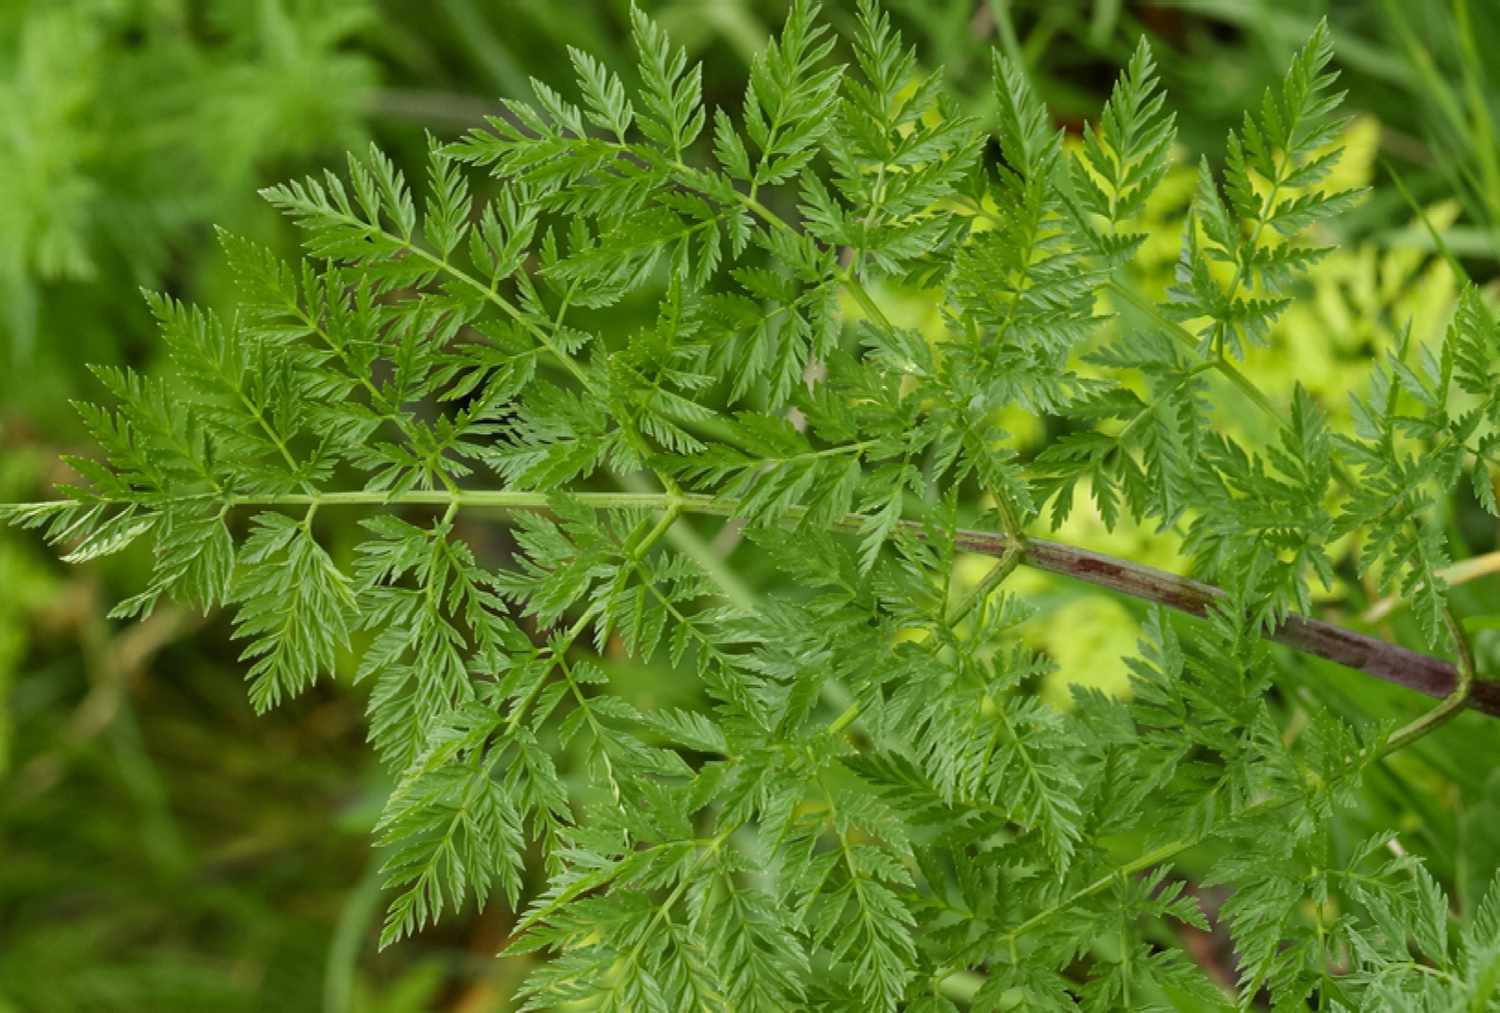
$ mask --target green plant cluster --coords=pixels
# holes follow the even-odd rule
[[[181,262],[212,242],[205,223],[216,220],[250,228],[259,212],[247,198],[268,166],[295,166],[366,141],[363,107],[376,82],[377,68],[369,54],[348,50],[349,41],[374,20],[367,0],[316,0],[194,4],[137,0],[8,0],[0,5],[0,233],[6,240],[0,255],[0,366],[6,398],[40,416],[51,403],[77,393],[69,383],[81,352],[91,361],[121,361],[149,325],[132,293],[141,285],[202,284]]]
[[[526,906],[508,952],[544,956],[520,990],[527,1008],[673,1009],[1234,1008],[1268,995],[1278,1008],[1483,1010],[1500,1003],[1500,885],[1465,903],[1461,916],[1392,828],[1355,842],[1334,831],[1364,777],[1457,714],[1477,672],[1441,573],[1450,561],[1433,500],[1462,480],[1491,514],[1500,455],[1500,326],[1481,292],[1469,286],[1437,347],[1398,347],[1355,405],[1353,433],[1334,433],[1306,391],[1277,406],[1240,370],[1327,250],[1312,238],[1357,195],[1325,186],[1344,124],[1322,26],[1227,141],[1222,177],[1202,162],[1171,291],[1158,303],[1129,284],[1145,204],[1168,170],[1176,129],[1143,43],[1076,151],[1067,148],[1018,63],[994,57],[994,117],[967,117],[871,2],[859,4],[852,65],[837,64],[814,4],[795,2],[780,35],[754,60],[738,113],[704,107],[700,71],[650,18],[632,11],[640,89],[581,51],[571,51],[578,103],[546,83],[456,143],[433,144],[421,198],[378,148],[332,172],[263,191],[304,233],[307,258],[289,265],[252,240],[221,236],[243,301],[229,318],[152,295],[174,376],[99,369],[114,403],[81,409],[104,459],[70,458],[82,479],[59,501],[9,509],[85,562],[154,538],[151,581],[115,614],[147,615],[164,600],[233,608],[252,703],[262,711],[304,691],[357,644],[372,747],[396,782],[376,829],[390,901],[381,942],[401,941],[472,899]],[[1064,714],[1031,692],[1050,664],[1020,637],[1030,605],[1005,587],[1038,533],[1063,525],[1083,483],[1106,524],[1181,528],[1195,575],[1225,591],[1202,623],[1151,611],[1127,699],[1080,689]],[[1411,601],[1430,647],[1458,654],[1456,695],[1402,728],[1314,706],[1290,730],[1270,703],[1283,662],[1262,639],[1349,566]],[[1205,882],[1223,886],[1239,981],[1227,995],[1186,955],[1171,926],[1208,927],[1172,863],[1199,852],[1215,856]],[[792,590],[756,596],[702,551],[701,518],[734,517]],[[606,657],[615,650],[701,686],[706,707],[652,707],[615,690]],[[492,567],[457,532],[460,512],[505,511],[515,551]],[[943,309],[937,336],[893,323],[881,304],[886,288],[930,291]],[[975,586],[956,578],[968,527],[997,528],[1004,548]],[[1061,435],[1036,457],[1020,457],[999,418],[1019,408]],[[362,518],[352,565],[340,565],[318,534],[327,515],[352,509]],[[1219,419],[1230,397],[1264,412],[1259,434],[1236,436]],[[646,299],[655,320],[631,331],[610,326],[614,309]],[[565,777],[562,753],[586,758]]]

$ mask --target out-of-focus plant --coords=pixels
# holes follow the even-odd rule
[[[234,0],[204,4],[154,0],[9,0],[0,7],[0,237],[0,386],[10,407],[46,412],[48,401],[70,394],[79,360],[116,361],[138,341],[145,321],[131,292],[170,277],[174,284],[196,288],[197,251],[212,241],[206,224],[213,216],[262,232],[267,221],[243,195],[266,173],[363,140],[366,99],[377,79],[371,56],[345,46],[372,22],[368,0]]]

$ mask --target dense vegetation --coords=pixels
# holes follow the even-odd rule
[[[0,885],[17,942],[0,962],[0,998],[26,1009],[266,1001],[280,976],[290,1005],[379,1006],[359,968],[379,895],[386,962],[489,902],[476,947],[527,973],[518,995],[533,1008],[1209,1008],[1484,1009],[1500,1004],[1500,846],[1491,834],[1500,788],[1483,762],[1496,695],[1494,618],[1482,605],[1500,507],[1500,334],[1485,284],[1489,135],[1471,13],[1452,10],[1468,93],[1453,92],[1397,9],[1387,21],[1429,95],[1470,131],[1454,181],[1474,228],[1447,228],[1459,206],[1423,206],[1428,177],[1391,171],[1391,199],[1376,191],[1332,69],[1336,33],[1317,23],[1222,144],[1196,129],[1184,147],[1149,44],[1107,3],[1087,23],[1035,22],[1031,37],[1133,38],[1102,111],[1070,132],[1049,112],[1005,4],[918,19],[919,53],[876,6],[796,4],[739,86],[717,83],[647,14],[625,10],[634,56],[569,50],[572,81],[550,69],[464,136],[425,142],[417,187],[381,147],[261,194],[299,228],[302,256],[283,257],[269,224],[217,235],[234,304],[223,313],[148,294],[164,361],[93,369],[111,400],[79,408],[96,453],[70,455],[60,498],[7,511],[83,565],[117,560],[116,628],[75,603],[94,686],[65,724],[40,721],[5,819],[23,854],[77,840]],[[190,751],[205,819],[233,762],[268,780],[247,789],[274,840],[315,842],[304,855],[250,853],[256,877],[173,908],[163,889],[221,875],[190,858],[156,747],[145,746],[131,700],[147,661],[202,614],[225,615],[253,710],[308,715],[286,760],[225,702],[222,672],[194,675],[151,709],[146,733]],[[363,102],[428,111],[412,94],[373,92],[374,65],[342,41],[378,22],[363,4],[264,5],[259,18],[131,40],[112,68],[156,69],[167,37],[178,57],[266,32],[281,70],[239,85],[251,106],[273,77],[293,104],[331,74]],[[351,792],[355,702],[377,759],[347,820],[374,830],[380,866],[342,903],[336,883],[358,842],[320,834],[314,806],[276,806],[287,791]],[[25,294],[98,270],[84,221],[33,213],[7,283]],[[187,160],[247,187],[253,164],[299,153],[271,129]],[[128,816],[67,813],[116,776],[151,815],[141,842],[121,840]],[[12,355],[46,360],[49,303],[12,299]],[[56,578],[23,549],[9,611],[41,614]],[[122,920],[52,921],[48,906],[135,890]],[[307,879],[344,906],[339,919],[262,907]],[[350,101],[317,91],[339,129],[309,131],[310,147],[362,132]],[[108,253],[148,280],[168,270],[126,229]],[[388,993],[396,1009],[434,1004],[443,964]],[[24,7],[23,84],[56,29]],[[79,208],[105,185],[154,193],[147,159],[139,177],[80,175]],[[167,946],[112,962],[102,951],[170,924]],[[13,693],[22,714],[52,709],[45,670]],[[951,40],[991,31],[1000,44],[983,70]],[[100,848],[121,865],[89,885],[63,885]],[[202,959],[213,951],[261,967],[250,984]],[[282,977],[290,959],[325,959],[321,983]],[[1126,608],[1039,572],[1084,580],[1127,595]],[[71,984],[45,975],[69,954],[88,971]],[[182,732],[205,712],[237,733]],[[138,848],[150,879],[117,884]],[[32,213],[65,206],[38,182]],[[508,986],[453,1001],[505,1004]],[[1411,223],[1381,240],[1379,213]]]

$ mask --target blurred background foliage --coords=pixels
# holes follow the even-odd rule
[[[138,589],[143,556],[67,570],[34,540],[0,531],[0,1010],[503,1010],[521,968],[496,959],[511,917],[496,905],[379,955],[373,945],[380,907],[367,835],[387,786],[363,747],[361,691],[330,682],[262,720],[251,716],[222,618],[164,609],[141,625],[105,621],[106,605]],[[68,399],[98,396],[86,363],[127,363],[149,370],[157,353],[139,286],[230,308],[213,222],[292,250],[291,234],[256,196],[257,187],[327,164],[372,137],[419,177],[422,130],[452,137],[539,77],[566,88],[564,45],[585,47],[624,72],[631,66],[624,0],[0,0],[0,501],[42,497],[63,474],[56,456],[84,445]],[[1226,129],[1278,74],[1319,17],[1330,17],[1354,120],[1341,182],[1377,188],[1325,241],[1337,248],[1247,371],[1273,395],[1302,382],[1341,426],[1347,423],[1347,395],[1408,327],[1415,341],[1435,339],[1447,320],[1460,271],[1492,289],[1500,259],[1499,4],[1476,0],[886,0],[926,64],[942,65],[974,114],[990,108],[989,47],[1021,57],[1061,124],[1074,133],[1097,109],[1141,32],[1152,37],[1182,132],[1179,164],[1151,208],[1152,235],[1134,281],[1157,296],[1170,280],[1198,152],[1218,158]],[[1500,765],[1474,760],[1493,753],[1493,726],[1467,718],[1386,765],[1338,834],[1359,839],[1375,826],[1395,826],[1464,904],[1500,860]],[[1121,690],[1140,615],[1135,607],[1032,574],[1019,576],[1043,607],[1030,633],[1060,664],[1047,698],[1067,707],[1067,681]],[[783,16],[783,0],[642,0],[703,65],[708,103],[736,105],[748,60]],[[1454,593],[1473,626],[1483,671],[1500,674],[1500,598],[1495,527],[1461,489],[1444,506],[1456,558],[1475,557]],[[1320,661],[1285,655],[1294,690],[1275,703],[1296,735],[1298,709],[1314,701],[1356,714],[1406,715],[1421,702]],[[1158,565],[1181,567],[1173,532],[1107,531],[1081,499],[1060,538]],[[1351,579],[1328,594],[1326,615],[1416,644],[1406,618]],[[647,669],[619,670],[646,706],[686,692]],[[883,292],[894,317],[936,328],[938,308],[923,296]],[[1023,417],[1007,420],[1028,454],[1046,444],[1046,427]],[[1222,939],[1189,940],[1198,959],[1229,975]],[[505,532],[469,523],[465,538],[501,558]],[[826,0],[826,14],[840,29],[852,22],[853,2]],[[733,564],[763,588],[773,579],[741,552]],[[732,529],[714,544],[734,552]]]

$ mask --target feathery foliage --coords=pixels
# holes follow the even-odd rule
[[[1129,1009],[1248,1007],[1267,989],[1279,1008],[1487,1008],[1496,1000],[1499,886],[1453,932],[1442,892],[1387,834],[1357,847],[1330,829],[1368,769],[1452,716],[1458,697],[1398,732],[1325,707],[1304,709],[1288,732],[1277,693],[1285,663],[1263,641],[1347,560],[1414,602],[1431,645],[1458,648],[1465,687],[1475,674],[1438,573],[1449,559],[1430,490],[1465,478],[1491,513],[1500,454],[1500,328],[1480,291],[1466,290],[1440,349],[1396,348],[1356,406],[1357,432],[1333,435],[1313,398],[1299,389],[1285,416],[1239,374],[1234,358],[1263,337],[1319,255],[1318,227],[1357,196],[1324,190],[1341,124],[1327,29],[1319,27],[1257,112],[1228,137],[1222,185],[1206,158],[1168,301],[1143,305],[1124,274],[1142,240],[1132,224],[1168,167],[1176,135],[1147,45],[1137,49],[1100,118],[1075,145],[1056,128],[1021,65],[996,55],[992,122],[962,116],[872,0],[861,0],[846,67],[814,3],[795,0],[782,32],[753,64],[739,112],[704,108],[700,71],[644,13],[632,11],[639,90],[584,52],[570,51],[574,83],[545,83],[454,144],[433,144],[422,195],[376,147],[332,172],[263,191],[304,233],[307,259],[289,266],[245,238],[222,236],[244,303],[230,320],[149,295],[175,365],[171,382],[100,370],[114,405],[79,407],[102,451],[60,501],[8,510],[85,561],[155,537],[151,583],[119,613],[146,614],[163,597],[233,610],[258,711],[304,691],[362,643],[353,678],[369,688],[369,740],[396,783],[376,830],[391,900],[381,944],[397,943],[471,900],[525,906],[509,952],[548,955],[520,990],[527,1008],[656,1009]],[[1051,664],[1023,635],[1031,604],[1004,587],[1016,566],[1037,561],[1027,532],[1063,523],[1083,482],[1106,523],[1182,527],[1197,576],[1224,588],[1197,624],[1149,612],[1128,700],[1081,691],[1065,714],[1034,694]],[[1208,855],[1238,959],[1238,993],[1222,993],[1170,940],[1175,926],[1208,924],[1172,864]],[[732,516],[797,592],[761,598],[711,562],[691,517]],[[614,691],[611,667],[656,659],[701,693],[702,707],[660,707]],[[935,338],[890,320],[880,295],[903,285],[937,293],[945,319]],[[1064,433],[1046,452],[1024,461],[999,421],[1005,410],[1032,413]],[[317,517],[348,508],[366,512],[352,566],[319,543]],[[976,586],[959,578],[971,526],[999,529],[997,558]],[[509,510],[509,558],[493,561],[474,543],[482,508]],[[1257,441],[1222,424],[1221,402],[1237,395],[1273,414]],[[655,322],[620,334],[607,311],[629,299],[655,299]]]

